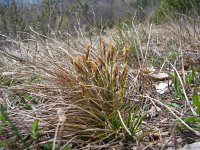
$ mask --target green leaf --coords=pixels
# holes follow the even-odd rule
[[[67,146],[63,149],[66,150],[70,150],[72,149],[68,146]]]
[[[6,108],[7,107],[1,104],[0,107],[0,121],[5,122],[3,121],[8,121],[9,119]]]
[[[192,71],[192,78],[195,83],[196,77],[196,72],[194,68]]]
[[[113,130],[115,130],[119,129],[120,125],[119,118],[117,116],[113,116],[112,121],[112,126]]]
[[[173,79],[175,78],[175,75],[171,73],[168,73],[169,77]]]
[[[174,77],[174,86],[177,96],[183,99],[185,99],[185,97],[182,90],[179,79],[177,73]]]
[[[32,136],[34,140],[37,140],[38,138],[39,132],[38,125],[39,121],[38,120],[34,120],[32,130]]]
[[[185,123],[186,121],[186,123],[191,125],[189,126],[195,130],[198,130],[199,132],[200,126],[200,118],[197,116],[189,116],[183,119]],[[179,129],[184,130],[182,129],[187,129],[187,127],[181,123],[181,124],[177,126],[178,128]]]
[[[188,123],[189,122],[193,122],[200,121],[200,120],[196,120],[199,119],[195,116],[189,116],[185,118],[184,121]]]
[[[198,108],[200,108],[200,105],[199,96],[196,92],[194,95],[193,93],[192,100],[194,105]]]
[[[181,106],[176,103],[168,103],[168,105],[177,109],[182,109]]]
[[[24,108],[27,110],[32,110],[31,106],[27,104],[25,104]]]
[[[186,78],[185,76],[186,80],[186,83],[191,84],[196,82],[196,72],[194,68],[191,72],[187,73]]]
[[[196,109],[196,113],[199,114],[200,114],[200,103],[199,96],[196,92],[194,95],[193,93],[192,99],[193,103],[197,108]]]
[[[24,95],[25,100],[26,99],[29,100],[33,99],[32,95],[31,95],[27,93]]]
[[[52,150],[53,144],[51,143],[46,143],[43,147],[44,150]]]
[[[200,108],[197,108],[196,111],[196,113],[200,115]]]
[[[0,148],[5,146],[6,145],[6,141],[0,141]]]

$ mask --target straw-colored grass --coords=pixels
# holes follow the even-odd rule
[[[185,68],[183,66],[195,67],[199,66],[195,57],[195,64],[188,64],[184,59],[189,56],[193,58],[193,55],[199,54],[199,29],[193,30],[190,23],[181,28],[174,24],[170,26],[161,26],[147,25],[147,27],[140,25],[133,25],[131,30],[116,31],[115,43],[110,43],[101,38],[94,38],[92,43],[85,39],[84,40],[76,39],[67,34],[60,35],[54,39],[47,37],[44,41],[41,35],[35,32],[34,33],[28,43],[20,41],[15,41],[5,38],[6,41],[11,43],[9,49],[5,46],[1,48],[2,66],[0,80],[1,89],[0,93],[1,101],[1,118],[2,135],[7,138],[5,147],[12,148],[13,145],[21,149],[29,145],[30,149],[44,149],[45,146],[49,146],[53,149],[63,149],[67,148],[76,149],[100,149],[147,148],[156,148],[155,145],[159,143],[158,147],[164,149],[168,143],[167,139],[179,138],[180,134],[176,134],[177,119],[184,124],[184,117],[194,109],[192,104],[185,105],[185,101],[172,97],[174,88],[169,86],[169,92],[163,95],[159,95],[153,86],[158,82],[149,77],[149,72],[148,67],[154,66],[156,72],[171,72],[172,70],[167,64],[168,60],[175,66],[178,71]],[[188,96],[187,103],[189,103],[191,90],[185,90],[185,95]],[[179,105],[181,109],[173,107],[169,107],[169,103]],[[34,121],[38,121],[38,129],[33,127]],[[196,132],[187,124],[185,124],[192,133]],[[182,87],[186,86],[183,75],[183,82]],[[38,138],[36,133],[31,135],[38,130]],[[15,51],[12,49],[18,49],[19,51]]]

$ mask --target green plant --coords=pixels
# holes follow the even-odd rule
[[[200,121],[199,117],[195,116],[188,116],[184,118],[183,121],[189,125],[191,126],[191,128],[197,131],[200,131],[199,128],[200,130]],[[185,125],[181,124],[178,124],[177,128],[180,130],[187,130],[188,129]]]
[[[188,72],[185,77],[186,83],[189,84],[194,84],[196,81],[196,73],[195,69],[192,69],[192,71]]]
[[[53,144],[51,143],[46,143],[43,147],[44,150],[52,150]]]
[[[185,76],[186,82],[185,82],[186,84],[184,85],[182,80],[176,69],[173,65],[171,65],[175,71],[175,74],[170,74],[170,77],[173,79],[174,87],[177,97],[178,96],[181,98],[185,99],[191,111],[190,114],[192,111],[193,116],[189,115],[185,116],[183,120],[179,120],[181,121],[181,124],[178,123],[178,126],[177,126],[179,130],[184,130],[188,129],[192,131],[198,135],[199,135],[199,129],[200,121],[198,117],[200,114],[200,102],[198,93],[197,91],[198,89],[195,84],[195,86],[190,86],[195,83],[196,79],[196,73],[194,69]],[[195,91],[191,98],[193,103],[193,106],[191,104],[188,97],[189,93],[188,95],[185,90],[185,86],[187,86],[188,90],[188,92],[192,92],[190,91],[193,90]],[[196,108],[196,113],[193,108],[193,107],[194,105]]]
[[[139,130],[139,128],[141,124],[144,119],[144,118],[146,115],[145,113],[139,110],[139,106],[136,106],[134,109],[134,110],[128,112],[128,114],[126,118],[125,119],[126,122],[125,123],[131,134],[131,135],[135,135]],[[130,109],[132,109],[131,107]]]
[[[33,76],[29,78],[24,81],[23,82],[27,84],[40,83],[41,83],[41,78],[37,76]]]
[[[17,126],[11,121],[7,112],[7,110],[6,106],[5,106],[1,104],[0,107],[0,122],[2,123],[1,128],[1,132],[3,136],[7,137],[8,141],[7,139],[6,145],[9,145],[10,147],[14,146],[16,148],[20,148],[18,149],[25,148],[29,149],[28,146],[27,142],[21,134]],[[22,144],[20,145],[15,144],[18,143],[19,141],[19,144]],[[1,144],[4,144],[3,140]]]
[[[25,92],[21,92],[23,93],[11,94],[10,97],[13,97],[11,98],[15,99],[16,104],[20,105],[21,106],[27,110],[31,110],[32,109],[31,107],[31,103],[36,103],[34,104],[38,103],[39,99],[37,97],[33,97],[30,93]]]
[[[182,109],[181,106],[176,103],[170,103],[172,102],[168,103],[168,106],[172,107],[176,109],[181,110]]]
[[[38,120],[34,120],[31,132],[32,132],[32,136],[34,140],[38,140],[39,132],[38,123],[40,122]]]
[[[2,76],[0,76],[0,86],[15,86],[17,82],[17,80],[13,78],[6,77]]]
[[[199,96],[197,92],[196,92],[198,88],[197,88],[195,83],[197,78],[195,69],[193,69],[193,70],[186,74],[185,78],[186,84],[185,86],[187,86],[189,90],[187,91],[189,92],[193,89],[195,92],[192,96],[193,105],[196,107],[196,113],[199,114],[200,114],[200,105]],[[176,95],[177,96],[180,98],[184,99],[185,101],[186,97],[184,96],[187,96],[183,92],[183,88],[180,82],[180,79],[176,73],[174,74],[170,74],[170,76],[173,80],[174,87]],[[190,85],[194,84],[194,86],[192,86]]]
[[[179,78],[178,79],[178,75],[176,73],[174,74],[170,74],[170,76],[173,80],[173,83],[175,91],[176,96],[180,98],[185,99],[185,95],[183,93]]]
[[[200,101],[198,93],[194,93],[192,97],[193,104],[196,108],[196,112],[199,116],[200,114]]]
[[[120,23],[120,24],[117,28],[117,34],[113,35],[113,39],[116,45],[116,50],[117,48],[118,53],[121,53],[124,46],[124,45],[128,45],[129,47],[129,54],[128,61],[127,61],[129,65],[133,65],[133,64],[137,65],[141,63],[137,63],[140,61],[143,54],[140,53],[141,43],[146,41],[145,33],[144,32],[140,32],[140,34],[137,34],[136,31],[133,33],[131,32],[134,32],[130,30],[130,26],[125,23]]]
[[[112,145],[114,141],[132,139],[132,141],[136,140],[138,132],[141,130],[140,125],[145,116],[145,115],[140,109],[139,104],[133,104],[128,97],[126,97],[127,90],[128,60],[128,55],[129,47],[124,47],[121,54],[117,54],[115,47],[111,45],[107,46],[102,39],[99,44],[99,48],[95,49],[90,46],[86,46],[86,52],[79,57],[70,56],[71,61],[70,66],[71,70],[69,71],[51,73],[56,81],[55,84],[61,85],[67,89],[66,91],[69,99],[66,105],[70,108],[65,112],[68,118],[62,132],[69,131],[72,136],[67,137],[73,139],[78,145],[76,148],[81,145],[83,147],[89,145],[94,146],[99,144],[103,147],[102,143],[108,143]],[[79,135],[74,137],[73,135]]]
[[[191,1],[185,0],[163,0],[160,5],[159,7],[152,18],[153,21],[157,23],[163,22],[167,21],[171,19],[176,19],[181,15],[179,14],[192,15],[198,15],[200,12],[200,5],[198,0],[189,0]],[[180,15],[177,15],[178,14]]]

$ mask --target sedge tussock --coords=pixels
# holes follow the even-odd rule
[[[40,89],[43,93],[47,92],[48,100],[39,106],[36,106],[35,113],[40,124],[40,136],[44,138],[45,134],[48,134],[54,142],[54,149],[56,144],[63,145],[65,141],[75,142],[82,147],[87,146],[86,143],[100,144],[111,140],[117,136],[123,134],[123,131],[124,125],[121,124],[117,111],[123,111],[122,107],[126,104],[122,100],[126,89],[120,89],[121,80],[123,80],[123,87],[126,83],[126,77],[128,73],[128,67],[126,66],[121,69],[119,66],[121,62],[116,57],[115,47],[111,45],[107,48],[102,40],[100,43],[100,49],[94,50],[88,45],[83,52],[79,51],[79,55],[70,54],[65,58],[69,59],[62,62],[66,64],[61,64],[54,62],[56,57],[52,56],[47,60],[53,60],[50,64],[40,68],[41,64],[35,62],[30,64],[35,65],[35,70],[39,69],[42,74],[46,74],[46,77],[42,78],[45,83],[56,87],[53,89],[48,89],[48,86],[45,90]],[[60,118],[64,118],[58,126],[57,122],[55,110],[62,110],[63,113],[58,114]],[[31,121],[28,118],[25,123],[30,125]],[[59,98],[55,98],[54,94],[59,94]],[[121,72],[122,78],[117,78]],[[62,131],[58,131],[60,124]],[[117,96],[119,96],[121,100],[119,102]],[[46,118],[47,114],[49,114],[49,118]],[[107,52],[107,59],[105,56]]]
[[[177,49],[182,51],[181,57],[185,61],[186,56],[188,49],[191,49],[190,53],[198,54],[199,48],[199,34],[195,34],[190,26],[183,26],[185,32],[178,32],[180,29],[173,25],[166,27],[156,26],[152,26],[151,38],[146,37],[148,30],[146,31],[139,26],[134,26],[134,32],[119,31],[122,36],[116,37],[115,44],[108,44],[106,40],[100,39],[99,43],[96,47],[92,45],[79,43],[79,41],[69,36],[69,42],[64,41],[49,39],[45,41],[37,40],[37,36],[30,44],[29,52],[25,55],[23,52],[18,54],[5,51],[0,53],[6,57],[7,63],[10,63],[10,68],[7,67],[0,70],[6,72],[10,69],[14,72],[20,72],[18,75],[14,74],[0,78],[0,91],[0,96],[4,99],[0,102],[6,104],[9,116],[13,124],[8,121],[3,122],[8,132],[13,135],[15,134],[12,129],[14,123],[18,127],[20,132],[26,139],[31,149],[36,149],[37,145],[44,146],[43,144],[55,142],[54,146],[64,147],[69,145],[72,149],[107,149],[115,147],[123,149],[126,145],[134,145],[133,148],[142,140],[150,142],[152,137],[158,137],[147,131],[151,131],[152,122],[158,126],[163,123],[159,119],[166,116],[162,111],[157,119],[151,114],[145,119],[145,112],[150,113],[151,107],[158,107],[159,103],[156,104],[149,101],[149,97],[155,94],[159,98],[153,86],[154,81],[148,78],[148,74],[143,77],[139,71],[151,64],[163,64],[162,60],[168,60],[177,64],[177,71],[179,66],[179,56],[174,56],[173,52],[180,53]],[[38,140],[33,140],[31,130],[33,126],[34,120],[38,120],[39,127],[38,132],[39,136]],[[21,50],[26,52],[28,44],[20,42],[14,42],[18,45],[12,47],[15,49],[21,45]],[[195,63],[186,61],[189,67],[194,67],[199,65],[197,60]],[[55,136],[57,126],[59,122],[64,122],[63,127],[58,129],[57,136]],[[168,69],[164,63],[161,70]],[[64,113],[56,114],[60,108]],[[144,55],[146,59],[144,66],[141,65],[144,60]],[[146,55],[144,50],[148,48],[148,52]],[[157,141],[161,141],[162,134]],[[38,42],[36,47],[34,42]],[[160,97],[159,101],[163,101]],[[143,97],[143,94],[148,96]],[[166,102],[170,101],[167,98]],[[171,124],[166,124],[171,127]],[[157,28],[156,32],[154,28]]]

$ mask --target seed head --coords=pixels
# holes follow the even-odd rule
[[[128,56],[128,52],[129,48],[125,47],[122,49],[122,51],[124,60],[126,63]]]
[[[75,68],[78,73],[85,73],[84,67],[82,65],[79,61],[73,60],[73,64]]]
[[[118,64],[115,63],[114,65],[113,78],[113,83],[115,83],[117,79],[119,67],[118,68]]]
[[[101,54],[105,57],[106,54],[105,43],[101,38],[100,41],[100,46]]]
[[[113,62],[115,53],[115,50],[113,46],[111,44],[110,47],[108,54],[108,59],[110,63]]]
[[[121,74],[122,78],[120,78],[124,81],[125,81],[128,73],[128,67],[129,66],[125,65],[122,72],[122,76]]]

